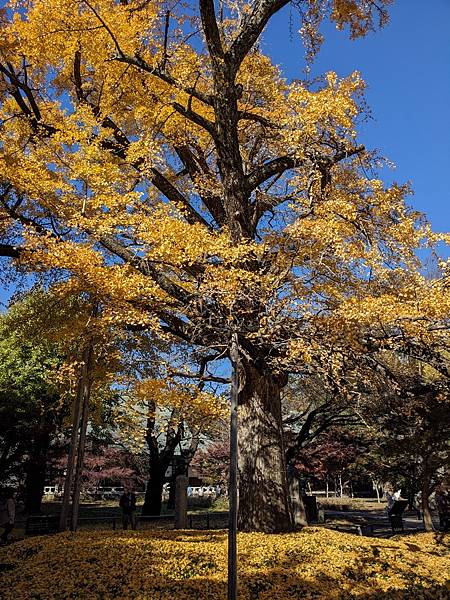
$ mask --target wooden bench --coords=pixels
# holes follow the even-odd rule
[[[85,523],[87,524],[92,523],[109,523],[112,525],[112,529],[116,531],[116,523],[119,519],[116,517],[81,517],[83,518],[78,518],[78,527],[82,526],[84,522]]]

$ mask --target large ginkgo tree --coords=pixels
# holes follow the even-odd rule
[[[257,44],[269,19],[289,0],[162,2],[154,0],[33,0],[8,2],[2,18],[0,50],[1,225],[3,234],[1,253],[29,268],[58,273],[60,289],[87,292],[102,305],[102,318],[130,326],[148,328],[209,350],[211,359],[228,358],[232,336],[237,342],[239,381],[239,424],[240,528],[248,530],[288,530],[293,526],[286,479],[280,396],[290,370],[302,369],[313,357],[324,366],[344,320],[350,341],[357,326],[360,300],[364,300],[364,319],[369,321],[373,303],[408,280],[409,290],[424,282],[415,271],[414,249],[429,230],[403,202],[408,189],[397,184],[387,188],[371,174],[375,158],[358,143],[356,129],[363,107],[363,82],[357,72],[342,79],[332,72],[313,84],[287,80]],[[386,21],[388,0],[299,0],[294,7],[301,12],[308,56],[318,48],[320,21],[329,17],[356,38]],[[386,318],[395,319],[415,302],[406,295],[402,302],[394,303]]]

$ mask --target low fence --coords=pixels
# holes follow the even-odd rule
[[[223,529],[228,527],[228,512],[212,512],[208,511],[188,514],[188,528],[193,529]],[[52,515],[28,516],[25,526],[25,535],[44,535],[58,532],[59,526],[59,516]],[[78,520],[78,530],[85,528],[96,528],[116,530],[122,528],[122,518],[117,516],[105,517],[92,516],[94,517],[80,517]],[[136,525],[138,530],[153,529],[165,529],[173,527],[174,523],[174,515],[154,515],[150,516],[136,515]]]

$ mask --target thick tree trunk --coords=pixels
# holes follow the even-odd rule
[[[293,522],[290,508],[282,424],[280,392],[287,380],[273,375],[267,369],[263,372],[257,370],[251,365],[244,363],[245,379],[244,387],[239,394],[239,514],[238,521],[239,529],[245,531],[264,531],[268,532],[289,531],[293,529]]]
[[[146,516],[151,515],[160,515],[162,507],[162,496],[164,480],[164,474],[157,470],[156,472],[152,471],[148,480],[147,485],[144,502],[142,509],[142,515]]]

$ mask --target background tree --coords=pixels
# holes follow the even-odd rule
[[[210,393],[199,390],[194,386],[186,386],[165,380],[141,380],[136,386],[135,394],[129,397],[126,405],[120,408],[121,414],[115,418],[120,427],[120,436],[126,447],[135,452],[139,449],[142,454],[147,457],[148,469],[146,491],[142,513],[150,515],[160,514],[162,505],[162,492],[168,468],[175,469],[174,477],[178,474],[185,474],[201,440],[206,438],[215,428],[224,415],[225,405],[222,399]]]
[[[367,458],[373,471],[386,481],[404,482],[403,493],[412,504],[417,492],[421,491],[421,502],[426,530],[434,529],[429,504],[429,498],[435,487],[440,481],[448,477],[450,461],[450,403],[448,399],[448,382],[431,381],[403,366],[403,370],[410,371],[406,379],[404,372],[400,387],[384,391],[381,400],[382,404],[372,401],[364,412],[370,424],[373,441],[371,451]]]
[[[128,453],[119,448],[111,447],[97,448],[95,452],[87,452],[85,456],[82,477],[82,488],[84,492],[95,493],[100,486],[111,485],[117,485],[118,481],[122,485],[129,485],[135,487],[142,484],[143,480],[136,469],[136,462],[133,457]]]
[[[345,491],[352,493],[351,481],[356,462],[365,449],[360,438],[353,432],[335,428],[321,435],[306,447],[299,450],[295,457],[295,466],[298,472],[304,477],[325,483],[327,498],[329,494],[329,482],[333,483],[334,495],[342,497]]]
[[[51,448],[59,443],[69,408],[64,396],[64,390],[54,374],[61,368],[63,361],[60,347],[43,339],[25,339],[21,334],[21,321],[25,313],[36,307],[36,298],[31,298],[11,308],[7,314],[0,316],[0,441],[1,445],[0,478],[4,483],[9,479],[24,480],[25,510],[32,513],[40,511]]]
[[[203,448],[198,450],[194,457],[192,464],[201,474],[202,480],[209,485],[219,485],[224,489],[228,489],[229,473],[229,457],[230,449],[228,440],[223,440],[219,441],[214,441]]]
[[[219,425],[225,408],[224,399],[210,386],[222,386],[228,380],[209,371],[209,355],[202,353],[192,353],[185,344],[174,344],[149,333],[132,331],[128,333],[121,344],[122,368],[118,375],[121,386],[122,404],[117,407],[115,419],[118,429],[115,440],[129,451],[142,457],[146,465],[146,492],[142,513],[146,515],[160,514],[162,506],[162,491],[168,469],[172,467],[172,481],[179,474],[187,474],[190,463],[200,443],[209,437]],[[170,485],[168,506],[173,507],[175,487]]]
[[[49,463],[67,450],[66,437],[69,432],[73,400],[76,394],[84,327],[87,317],[85,300],[78,296],[48,293],[41,289],[35,289],[11,306],[7,313],[0,318],[3,337],[1,344],[1,391],[2,411],[5,417],[1,431],[4,442],[4,455],[6,462],[8,451],[23,463],[25,470],[25,507],[28,512],[39,512]],[[107,376],[117,364],[116,355],[104,343],[97,357],[95,372],[96,380],[90,408],[91,412],[90,420],[93,433],[105,432],[115,399]]]
[[[328,376],[314,370],[315,364],[310,372],[306,371],[301,375],[291,376],[288,384],[283,393],[283,422],[285,435],[286,459],[289,464],[297,455],[312,444],[331,429],[338,430],[340,426],[347,428],[361,421],[353,410],[351,398],[341,392],[337,381]]]

